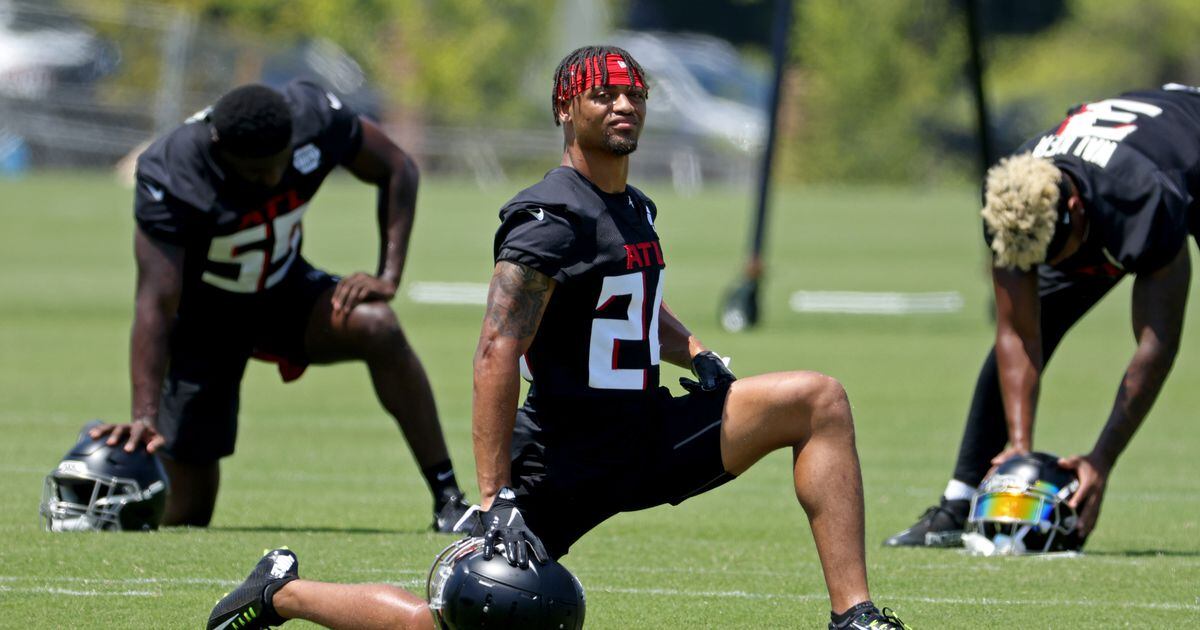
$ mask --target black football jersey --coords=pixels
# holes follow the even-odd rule
[[[300,257],[303,212],[325,178],[336,166],[354,158],[362,143],[362,128],[357,115],[334,95],[310,82],[296,81],[281,90],[293,114],[292,160],[279,185],[269,190],[249,191],[228,180],[211,153],[211,140],[207,109],[190,118],[186,123],[156,140],[138,157],[134,214],[138,225],[150,237],[185,247],[185,281],[181,311],[196,303],[219,306],[245,304],[268,292],[286,276]]]
[[[1017,153],[1032,152],[1034,156],[1049,158],[1061,169],[1071,175],[1079,189],[1089,220],[1089,235],[1078,253],[1056,265],[1056,271],[1074,276],[1101,275],[1113,277],[1157,270],[1174,258],[1185,244],[1190,224],[1195,225],[1200,191],[1200,92],[1188,86],[1170,84],[1158,90],[1128,92],[1112,98],[1072,107],[1064,121],[1022,146]]]
[[[522,360],[522,372],[532,383],[527,404],[536,409],[556,409],[565,406],[580,413],[620,413],[637,409],[654,395],[659,383],[659,312],[663,297],[665,256],[653,224],[658,212],[650,199],[631,185],[621,194],[605,193],[571,167],[559,167],[549,172],[542,181],[518,194],[500,210],[501,225],[495,237],[494,260],[520,263],[555,279],[557,283],[530,348]]]

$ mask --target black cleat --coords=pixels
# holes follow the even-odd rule
[[[970,500],[949,500],[942,498],[939,505],[929,507],[913,526],[894,535],[884,541],[884,546],[962,547],[962,535],[970,507]]]
[[[437,533],[462,533],[470,530],[472,525],[469,521],[456,530],[456,526],[468,512],[471,506],[467,504],[460,492],[452,495],[435,510],[432,528]]]
[[[282,625],[286,620],[280,616],[268,600],[268,589],[271,597],[283,585],[298,578],[298,559],[293,552],[285,548],[267,551],[244,582],[217,602],[210,615],[206,630],[257,630]]]
[[[839,624],[832,622],[828,625],[829,630],[913,630],[913,628],[902,621],[888,608],[884,608],[882,612],[872,606],[856,614]]]

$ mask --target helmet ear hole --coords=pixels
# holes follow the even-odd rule
[[[119,520],[122,530],[131,531],[155,529],[161,520],[162,511],[155,501],[140,501],[126,506],[120,511]],[[160,503],[165,504],[165,500]],[[151,527],[151,523],[156,524]]]

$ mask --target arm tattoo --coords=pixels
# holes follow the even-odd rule
[[[495,271],[487,300],[486,320],[503,336],[521,339],[532,336],[536,331],[540,322],[542,309],[552,285],[551,278],[524,265],[511,263],[501,263]]]

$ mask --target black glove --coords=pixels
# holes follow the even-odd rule
[[[711,392],[736,380],[736,376],[730,371],[720,356],[711,351],[703,351],[692,358],[692,370],[698,380],[683,378],[679,379],[682,387],[690,393],[705,392]]]
[[[510,565],[526,569],[529,564],[529,551],[532,550],[535,560],[544,565],[550,558],[542,542],[527,526],[515,501],[516,497],[512,489],[506,487],[501,489],[489,510],[480,512],[479,517],[484,541],[483,556],[485,560],[490,560],[496,553],[498,545],[503,545],[502,555],[507,559]]]

